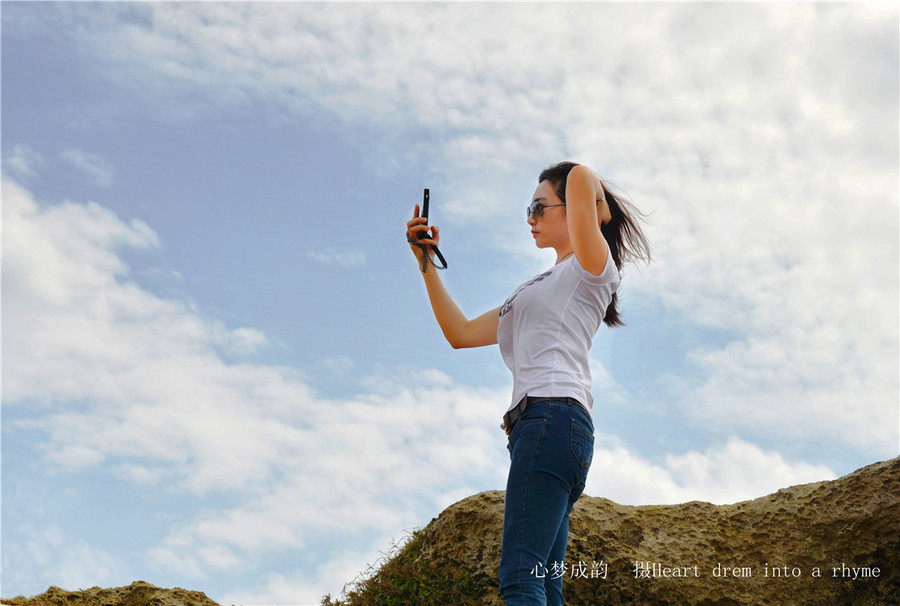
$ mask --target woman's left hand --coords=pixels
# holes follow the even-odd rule
[[[592,171],[593,180],[596,193],[596,201],[605,201],[605,188],[600,178]]]
[[[593,178],[595,191],[595,199],[597,203],[597,209],[598,215],[601,225],[608,223],[611,219],[611,211],[605,194],[606,189],[601,180],[592,170],[591,174]]]

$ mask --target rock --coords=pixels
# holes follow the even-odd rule
[[[624,506],[602,498],[583,496],[573,510],[564,580],[565,595],[570,606],[621,604],[697,606],[727,606],[777,604],[804,606],[900,606],[900,458],[868,466],[834,481],[794,486],[754,500],[723,506],[697,502],[666,506]],[[497,590],[504,492],[482,492],[452,505],[419,532],[394,557],[348,592],[348,598],[332,601],[328,595],[322,603],[334,606],[424,604],[502,606]],[[5,606],[220,606],[201,592],[159,588],[139,580],[127,587],[69,592],[53,587],[39,596],[2,601]]]
[[[571,606],[614,604],[725,606],[758,604],[896,606],[900,599],[900,458],[868,466],[834,481],[794,486],[754,500],[723,506],[697,502],[666,506],[624,506],[606,499],[583,496],[572,513],[564,581],[567,603]],[[504,492],[494,491],[477,494],[450,506],[413,538],[419,566],[479,581],[486,590],[474,603],[501,606],[496,572],[500,553]]]
[[[90,589],[70,592],[56,587],[50,587],[47,592],[31,598],[20,597],[10,600],[3,600],[2,605],[27,606],[67,606],[74,605],[97,606],[220,606],[201,592],[184,590],[180,588],[170,589],[162,589],[142,581],[137,581],[128,586],[109,589],[95,587]]]

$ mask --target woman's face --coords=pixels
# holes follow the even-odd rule
[[[568,229],[565,208],[561,199],[557,196],[551,183],[545,180],[540,183],[536,189],[532,198],[532,202],[538,202],[544,206],[541,217],[537,219],[531,215],[528,220],[537,248],[544,248],[551,247],[557,249],[570,246]]]

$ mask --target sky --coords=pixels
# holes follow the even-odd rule
[[[441,277],[469,317],[500,305],[517,286],[553,264],[553,252],[535,249],[524,214],[542,168],[565,159],[586,164],[644,213],[654,261],[623,268],[619,304],[626,327],[599,330],[591,352],[596,449],[585,493],[629,505],[707,501],[723,504],[755,498],[795,484],[832,479],[899,454],[900,434],[898,123],[898,8],[896,3],[646,4],[522,4],[88,3],[2,2],[2,596],[145,582],[200,590],[222,604],[316,604],[344,587],[450,504],[480,491],[504,489],[508,457],[500,424],[513,383],[496,347],[454,351],[441,337],[405,236],[405,224],[427,186],[448,267]]]

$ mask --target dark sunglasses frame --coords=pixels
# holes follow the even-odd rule
[[[542,218],[544,209],[559,206],[565,206],[565,203],[547,205],[535,200],[530,205],[526,207],[527,213],[527,220],[532,218],[536,221]]]

